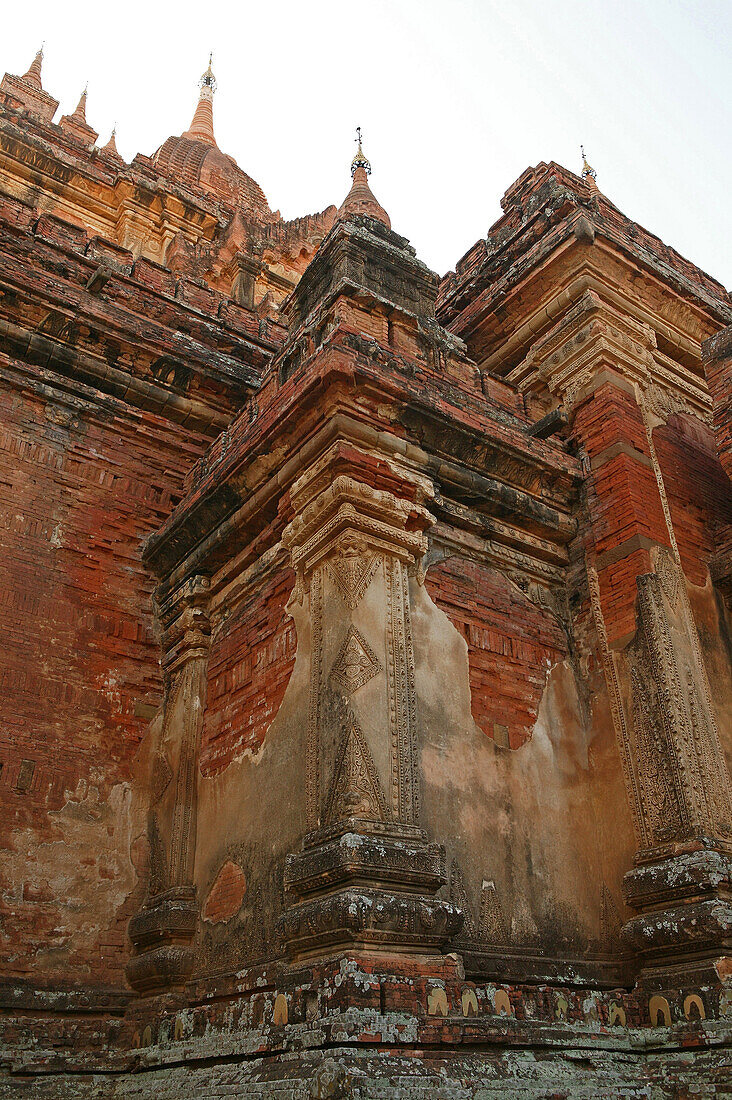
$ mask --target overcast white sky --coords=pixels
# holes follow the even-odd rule
[[[448,0],[271,0],[263,2],[168,2],[80,3],[37,0],[32,4],[8,4],[0,47],[0,69],[22,74],[45,38],[44,85],[70,112],[87,80],[90,84],[87,117],[104,142],[116,120],[119,150],[128,160],[138,151],[150,154],[168,135],[187,129],[197,98],[197,82],[212,48],[218,87],[214,108],[218,144],[261,184],[271,205],[289,219],[340,203],[349,186],[354,126],[364,127],[364,148],[373,165],[372,188],[390,214],[394,228],[409,237],[423,260],[444,274],[500,215],[500,196],[527,166],[554,159],[577,171],[583,141],[602,190],[629,215],[722,282],[732,284],[729,205],[732,8],[730,0]]]

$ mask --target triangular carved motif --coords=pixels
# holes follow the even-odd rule
[[[461,872],[457,860],[453,858],[451,866],[449,884],[449,900],[461,910],[465,916],[462,931],[463,938],[475,939],[477,935],[477,929],[465,888]]]
[[[600,914],[602,934],[605,946],[616,951],[621,945],[621,934],[622,922],[614,900],[606,884],[603,882],[601,887]]]
[[[335,584],[348,607],[353,610],[357,607],[369,586],[378,567],[379,561],[378,557],[371,553],[361,553],[353,548],[341,548],[336,556],[328,560],[328,570]]]
[[[371,754],[353,715],[349,715],[347,730],[340,749],[326,806],[325,823],[331,823],[351,817],[369,820],[385,821],[387,817],[385,801]]]
[[[508,938],[505,919],[499,896],[494,882],[483,881],[481,896],[481,932],[486,941],[490,943],[506,943]]]
[[[349,695],[361,687],[381,671],[381,664],[371,648],[356,628],[351,626],[332,668],[330,676],[332,684],[343,693]]]

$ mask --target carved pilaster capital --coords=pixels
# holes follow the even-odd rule
[[[422,504],[400,498],[385,490],[375,489],[347,475],[339,474],[301,509],[283,533],[283,544],[290,553],[293,565],[301,575],[309,574],[330,555],[349,545],[360,544],[372,552],[383,553],[409,563],[419,560],[426,550],[424,530],[434,522],[434,518]],[[292,496],[304,495],[302,483],[296,483]]]
[[[163,667],[167,673],[174,673],[182,663],[197,657],[206,658],[210,646],[211,626],[208,606],[210,583],[208,577],[199,575],[187,579],[184,583],[157,602],[158,617],[162,626]]]
[[[639,393],[639,402],[650,420],[652,428],[662,424],[666,424],[671,416],[678,413],[693,416],[707,424],[711,424],[712,420],[711,402],[702,405],[695,387],[688,386],[688,394],[680,380],[678,389],[672,391],[650,381]]]
[[[593,383],[604,370],[612,371],[632,386],[646,387],[650,382],[656,344],[655,334],[651,328],[619,312],[602,299],[595,291],[587,290],[563,318],[532,346],[524,361],[516,367],[509,377],[525,389],[545,389],[560,400],[569,412],[585,392],[593,388]]]

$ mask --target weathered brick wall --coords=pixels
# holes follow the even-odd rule
[[[294,665],[296,646],[295,628],[286,608],[294,583],[294,571],[283,568],[260,583],[254,583],[240,604],[226,620],[213,638],[209,663],[209,680],[201,752],[201,771],[204,776],[219,774],[234,757],[247,752],[256,754],[262,744],[268,727],[278,710]]]
[[[533,603],[503,575],[481,564],[454,556],[428,570],[426,585],[432,599],[448,616],[467,642],[473,717],[480,728],[499,743],[516,748],[530,738],[550,668],[567,655],[566,638],[556,619],[546,610]]]
[[[712,430],[700,421],[687,416],[677,415],[653,431],[654,444],[662,474],[676,540],[687,581],[698,586],[706,586],[710,559],[720,543],[720,534],[732,525],[732,498],[729,480],[718,459]]]
[[[617,384],[609,382],[599,386],[576,410],[572,431],[587,454],[590,470],[586,485],[586,500],[591,533],[592,550],[598,574],[603,616],[610,644],[631,637],[636,629],[636,577],[650,570],[648,548],[651,543],[669,546],[670,541],[641,410],[628,386],[619,379]]]
[[[4,642],[0,676],[0,844],[7,849],[0,871],[4,974],[33,975],[41,983],[61,978],[121,983],[128,900],[137,883],[131,857],[134,834],[130,781],[135,751],[160,700],[159,652],[151,620],[151,580],[141,565],[140,542],[168,513],[180,491],[185,470],[206,443],[202,436],[106,397],[99,405],[43,386],[19,388],[3,379],[0,394],[0,634]]]
[[[590,455],[593,471],[590,501],[595,548],[598,555],[621,544],[639,531],[648,539],[667,544],[668,537],[656,481],[648,453],[647,439],[641,411],[633,395],[611,384],[605,384],[577,409],[574,424],[574,433]]]

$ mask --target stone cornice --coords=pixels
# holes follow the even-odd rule
[[[583,181],[558,165],[542,166],[544,176],[535,169],[536,179],[529,182],[523,195],[507,193],[506,214],[490,231],[486,241],[478,242],[457,266],[457,273],[443,279],[438,309],[441,320],[462,333],[461,313],[473,313],[477,298],[481,299],[481,313],[488,310],[508,293],[509,287],[524,280],[531,271],[547,261],[551,254],[569,245],[585,247],[602,239],[613,249],[631,261],[635,268],[641,267],[722,323],[732,320],[729,296],[722,286],[624,215],[602,194],[591,195]]]
[[[210,420],[209,427],[226,423],[226,398],[218,398],[207,414],[205,401],[187,394],[188,379],[197,373],[240,398],[259,386],[261,372],[275,347],[260,336],[261,322],[252,312],[227,302],[221,317],[221,298],[211,297],[208,314],[193,304],[186,286],[161,269],[159,282],[177,296],[168,296],[152,285],[154,272],[111,243],[88,240],[80,230],[46,217],[33,224],[31,211],[18,204],[14,224],[0,224],[0,253],[3,257],[0,284],[15,303],[11,319],[0,302],[0,317],[5,339],[16,355],[71,377],[86,379],[103,390],[186,421],[196,405],[200,407],[193,420]],[[104,350],[104,341],[115,344],[114,359]],[[38,263],[45,274],[38,278]]]

